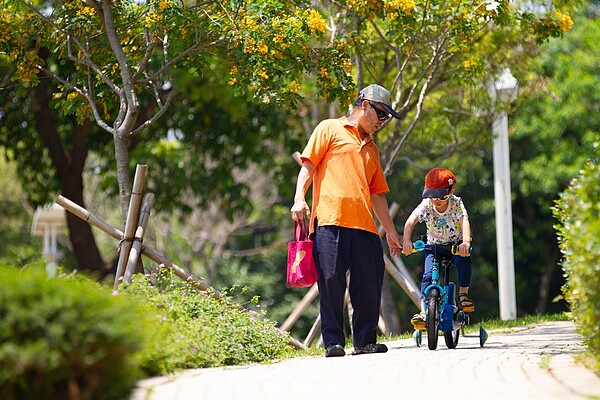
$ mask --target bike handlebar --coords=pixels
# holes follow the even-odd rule
[[[425,248],[433,246],[439,246],[444,247],[450,250],[450,252],[454,255],[459,255],[459,245],[455,244],[449,245],[428,245],[422,240],[418,240],[413,243],[413,249],[412,253],[423,251]],[[472,246],[469,250],[469,254],[471,252],[472,248]]]

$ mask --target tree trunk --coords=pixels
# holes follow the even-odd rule
[[[129,163],[128,138],[127,134],[123,135],[118,129],[114,135],[115,156],[117,167],[117,179],[119,187],[119,194],[122,217],[123,226],[125,226],[127,217],[131,192],[131,186],[129,174]]]
[[[46,84],[47,77],[41,76],[39,85],[32,88],[30,97],[37,130],[49,152],[52,163],[63,195],[71,200],[84,207],[83,194],[83,179],[82,175],[88,152],[88,142],[92,127],[92,123],[88,120],[82,125],[78,125],[73,133],[71,146],[72,153],[68,152],[61,139],[50,107]],[[70,240],[73,247],[73,252],[81,269],[92,270],[103,275],[107,273],[107,268],[101,256],[93,235],[91,225],[67,212],[67,222]]]

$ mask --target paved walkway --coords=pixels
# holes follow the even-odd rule
[[[265,365],[188,370],[174,376],[151,378],[140,382],[130,400],[203,400],[212,399],[235,400],[257,400],[362,399],[408,399],[445,397],[460,398],[482,397],[488,400],[500,400],[541,399],[545,400],[600,399],[600,377],[573,362],[572,356],[584,348],[580,336],[574,333],[574,323],[561,321],[514,329],[511,333],[491,332],[485,345],[481,348],[477,334],[460,337],[457,348],[452,350],[446,348],[443,336],[439,339],[437,351],[429,351],[425,335],[422,347],[417,347],[412,339],[386,342],[389,348],[388,353],[335,358],[315,357],[297,358]]]

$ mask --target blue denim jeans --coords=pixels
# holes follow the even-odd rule
[[[458,285],[461,287],[470,287],[472,270],[472,261],[470,256],[462,257],[454,254],[453,259],[457,267],[458,273]],[[422,278],[421,290],[422,296],[426,288],[431,284],[432,276],[432,268],[434,256],[433,252],[429,247],[424,249],[425,256],[423,277]],[[450,254],[448,250],[438,248],[438,257],[443,254]],[[440,268],[440,277],[443,272]]]

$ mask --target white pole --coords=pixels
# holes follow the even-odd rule
[[[493,152],[494,160],[494,181],[497,251],[499,296],[500,316],[502,320],[511,320],[516,318],[516,301],[514,267],[513,235],[511,199],[510,169],[508,130],[508,119],[505,111],[501,111],[497,115],[492,127],[494,138]]]

